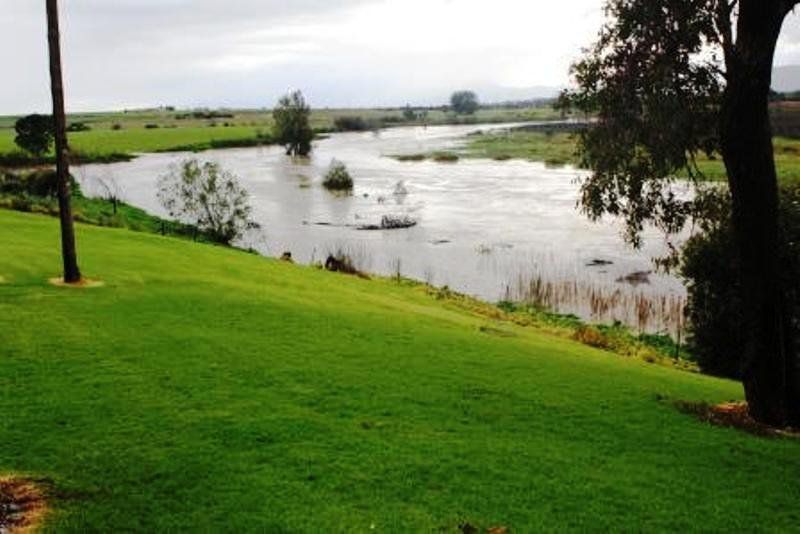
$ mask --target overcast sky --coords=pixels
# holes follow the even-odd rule
[[[314,106],[359,106],[443,103],[454,89],[473,88],[486,100],[540,96],[567,83],[568,64],[592,41],[602,20],[602,0],[68,0],[61,0],[62,36],[68,108],[74,111],[175,105],[182,107],[269,107],[288,89],[301,88]],[[0,19],[0,51],[4,73],[0,89],[0,114],[49,110],[44,0],[2,0]],[[795,15],[786,24],[777,64],[800,64],[800,25]]]

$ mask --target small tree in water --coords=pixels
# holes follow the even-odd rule
[[[354,182],[344,163],[334,159],[331,163],[323,181],[323,186],[332,191],[351,191],[353,188]]]
[[[311,110],[300,91],[296,91],[281,98],[277,107],[272,111],[275,123],[274,130],[276,141],[285,146],[287,155],[306,156],[311,152],[311,143],[314,134],[309,121]]]
[[[172,217],[195,225],[215,242],[227,244],[242,236],[246,230],[258,226],[249,218],[252,211],[247,191],[240,185],[237,176],[224,170],[217,163],[209,162],[201,164],[193,158],[172,167],[168,173],[160,178],[158,184],[158,199]]]

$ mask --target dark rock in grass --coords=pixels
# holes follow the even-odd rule
[[[286,251],[281,255],[280,260],[285,262],[292,263],[293,263],[292,253],[288,251]]]
[[[616,282],[621,283],[625,283],[629,284],[633,286],[637,286],[643,284],[650,284],[650,280],[649,278],[653,271],[637,271],[624,276],[617,279]]]

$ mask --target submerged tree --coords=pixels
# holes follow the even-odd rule
[[[240,185],[237,177],[231,173],[222,169],[217,163],[209,162],[201,164],[194,158],[172,167],[168,173],[160,178],[158,184],[158,198],[170,215],[184,222],[192,224],[205,233],[214,241],[223,244],[229,244],[243,235],[246,230],[258,226],[250,219],[251,209],[248,192]]]
[[[669,233],[679,230],[693,210],[692,202],[679,200],[670,186],[680,172],[696,179],[700,174],[694,158],[698,154],[721,153],[727,170],[732,204],[731,215],[740,263],[739,283],[745,328],[743,381],[751,414],[759,421],[775,425],[800,424],[800,377],[797,353],[793,344],[791,318],[781,282],[779,256],[778,192],[768,105],[775,48],[784,20],[798,0],[606,0],[607,23],[602,27],[598,41],[572,69],[578,88],[563,95],[562,103],[597,116],[597,124],[580,135],[579,148],[585,164],[594,171],[582,186],[582,207],[595,220],[606,214],[622,216],[627,224],[626,238],[638,246],[644,223],[652,222]]]
[[[69,283],[80,282],[81,276],[77,261],[77,256],[71,206],[69,173],[68,148],[66,133],[66,123],[61,64],[60,41],[57,0],[47,0],[46,6],[48,25],[48,43],[49,47],[51,88],[53,107],[54,128],[56,155],[56,172],[61,232],[61,236],[64,282]]]
[[[296,91],[281,98],[277,107],[273,110],[275,137],[277,142],[285,146],[287,155],[306,156],[311,152],[311,142],[314,136],[310,123],[310,114],[311,110],[300,91]]]

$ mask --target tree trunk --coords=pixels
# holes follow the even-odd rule
[[[53,114],[55,126],[55,140],[57,185],[61,231],[61,236],[64,282],[73,283],[80,281],[81,277],[78,266],[70,197],[68,150],[66,134],[66,123],[61,65],[60,43],[57,0],[47,0],[46,4],[48,27],[48,39],[50,62],[51,89],[53,106]]]
[[[781,278],[777,175],[774,160],[768,101],[775,48],[787,10],[780,0],[740,0],[737,30],[737,42],[728,59],[728,83],[721,113],[721,131],[723,152],[733,201],[733,224],[739,250],[743,309],[746,325],[743,367],[744,387],[751,414],[757,420],[775,426],[800,424],[800,391],[798,387],[797,361],[791,337],[790,317]]]

